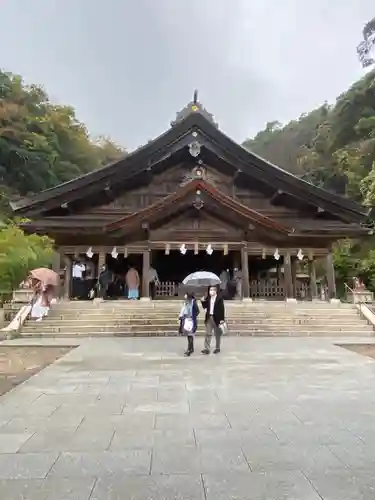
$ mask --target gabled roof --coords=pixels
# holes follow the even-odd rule
[[[136,213],[129,215],[107,225],[104,230],[107,232],[115,231],[123,227],[130,227],[139,226],[144,222],[155,221],[164,216],[168,207],[177,210],[180,202],[184,201],[188,195],[199,192],[202,192],[220,205],[225,210],[231,211],[252,223],[263,228],[286,235],[293,231],[278,223],[269,218],[229,197],[204,180],[191,180],[179,188],[176,192],[141,210]]]
[[[124,157],[104,167],[30,197],[11,202],[14,213],[25,214],[32,211],[43,212],[43,206],[48,203],[50,209],[52,205],[58,207],[68,200],[83,198],[87,193],[91,195],[104,190],[106,186],[122,181],[126,182],[142,172],[149,171],[162,162],[167,160],[183,149],[187,149],[192,142],[197,141],[208,153],[229,164],[246,176],[258,179],[279,191],[332,213],[360,223],[367,216],[368,210],[348,199],[319,188],[271,163],[240,146],[219,130],[209,114],[200,104],[194,102],[184,108],[183,112],[167,131],[152,141]]]

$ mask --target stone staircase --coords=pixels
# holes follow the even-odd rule
[[[143,301],[68,302],[63,301],[55,304],[48,317],[39,322],[28,320],[21,331],[22,337],[66,337],[85,336],[92,337],[115,336],[141,336],[178,336],[178,316],[181,304],[178,300],[149,302]],[[323,302],[309,302],[294,304],[288,304],[284,302],[235,302],[226,302],[226,312],[230,335],[253,336],[329,336],[333,337],[373,336],[373,327],[359,317],[357,309],[351,304],[330,304]],[[197,335],[204,335],[203,311],[201,311]]]

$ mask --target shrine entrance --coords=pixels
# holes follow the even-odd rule
[[[240,252],[229,251],[227,255],[223,255],[223,252],[214,251],[210,256],[206,251],[199,251],[196,255],[193,250],[188,251],[184,254],[177,250],[171,250],[168,255],[164,251],[152,250],[151,263],[152,267],[156,269],[161,284],[157,288],[156,298],[164,298],[177,297],[180,285],[184,278],[191,273],[202,270],[212,272],[219,276],[222,271],[228,269],[232,272],[236,261],[236,255]]]

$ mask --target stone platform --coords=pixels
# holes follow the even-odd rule
[[[50,337],[63,338],[68,336],[73,337],[136,336],[140,337],[161,336],[178,336],[178,318],[181,308],[181,301],[177,300],[153,301],[119,301],[94,302],[86,301],[60,302],[53,306],[48,316],[42,322],[28,321],[22,329],[21,335],[25,337]],[[225,305],[230,336],[305,336],[348,337],[360,335],[369,337],[374,335],[373,327],[362,320],[355,305],[342,303],[310,302],[291,303],[272,301],[247,302],[227,301]],[[198,319],[197,335],[204,335],[203,310]]]
[[[0,498],[15,500],[227,500],[373,500],[375,484],[374,416],[375,412],[375,362],[335,345],[335,339],[291,338],[225,338],[221,355],[203,357],[198,351],[190,358],[183,358],[184,340],[176,338],[122,339],[78,339],[79,346],[57,362],[0,399]],[[57,344],[51,340],[20,340],[12,343]],[[72,342],[60,339],[58,345]]]

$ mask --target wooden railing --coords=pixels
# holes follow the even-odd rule
[[[285,297],[285,288],[284,284],[281,280],[275,279],[262,279],[258,280],[250,280],[250,297],[255,299],[256,298],[281,298]],[[310,288],[307,282],[297,282],[296,287],[296,298],[301,299],[310,298]]]
[[[285,288],[282,281],[276,279],[260,280],[254,280],[250,281],[250,297],[254,299],[259,298],[278,298],[283,299],[285,296]],[[180,284],[179,282],[171,281],[161,281],[156,287],[156,298],[162,298],[173,297],[177,295]],[[296,298],[302,300],[310,297],[310,290],[309,285],[305,282],[298,282],[296,286]]]
[[[178,282],[168,281],[164,281],[166,282],[159,282],[156,286],[156,297],[161,298],[173,297],[178,294],[178,290],[179,284]]]
[[[282,283],[278,280],[274,280],[250,280],[250,297],[255,299],[256,298],[276,298],[285,296],[284,291],[284,287]]]

